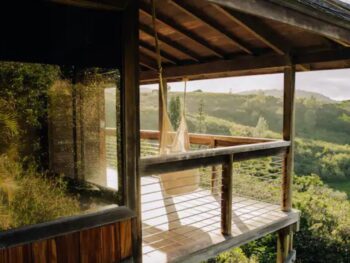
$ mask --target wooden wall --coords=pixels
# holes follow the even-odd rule
[[[0,250],[0,263],[84,263],[106,263],[119,262],[130,257],[132,253],[131,228],[131,219],[128,220],[82,231],[46,240],[36,242],[11,248]]]

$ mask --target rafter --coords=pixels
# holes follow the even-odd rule
[[[140,52],[139,60],[140,65],[144,66],[145,67],[154,72],[157,72],[157,66],[155,61],[150,57],[142,52]]]
[[[267,24],[260,20],[258,21],[249,15],[232,10],[225,9],[218,5],[211,5],[217,9],[220,13],[243,28],[249,32],[261,41],[268,46],[278,54],[281,55],[286,55],[291,53],[291,47],[287,40],[285,39],[276,32],[270,28]],[[309,71],[309,67],[304,65],[298,65],[304,71]]]
[[[176,65],[178,62],[177,58],[176,58],[168,53],[162,50],[161,51],[161,58],[171,63]],[[144,41],[140,40],[139,39],[139,43],[140,47],[146,50],[151,53],[152,53],[153,56],[156,56],[156,53],[154,47],[148,43]]]
[[[216,20],[206,15],[202,12],[198,10],[197,10],[189,5],[184,1],[180,0],[171,0],[170,3],[177,7],[179,9],[186,13],[188,15],[200,21],[209,27],[213,30],[224,36],[229,40],[235,45],[246,53],[252,55],[253,51],[248,48],[246,43],[244,43],[239,39],[231,32],[227,30],[220,24],[216,22]]]
[[[195,42],[199,44],[203,47],[205,48],[217,57],[222,58],[226,57],[225,56],[225,52],[218,48],[219,47],[214,46],[200,36],[192,32],[177,22],[172,18],[169,16],[164,15],[158,12],[157,15],[157,21],[160,22],[170,28]],[[152,18],[150,9],[144,2],[140,2],[140,12],[145,15]]]
[[[185,55],[192,60],[198,62],[200,61],[200,56],[183,45],[180,44],[163,35],[158,32],[158,35],[159,41],[176,50],[181,53]],[[146,25],[140,23],[139,28],[142,32],[148,35],[153,38],[154,36],[153,29],[149,27]]]
[[[239,25],[249,32],[268,46],[272,49],[278,54],[282,55],[289,53],[290,47],[284,39],[277,35],[277,33],[270,29],[268,25],[267,25],[261,21],[257,21],[252,17],[243,13],[240,13],[236,11],[232,10],[225,9],[221,6],[213,4],[212,6],[222,14],[235,23]]]
[[[316,17],[282,6],[282,3],[297,2],[299,1],[279,1],[281,4],[279,5],[272,3],[272,1],[243,0],[207,0],[210,2],[217,4],[246,13],[266,18],[291,25],[302,29],[308,31],[327,37],[345,45],[350,45],[350,33],[348,29],[335,25],[337,19],[333,18],[328,20],[319,19]],[[319,15],[323,15],[319,11]]]

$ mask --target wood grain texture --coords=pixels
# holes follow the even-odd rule
[[[110,224],[77,232],[60,236],[45,240],[35,242],[28,244],[0,250],[0,263],[88,263],[110,263],[121,262],[122,259],[126,259],[131,257],[132,253],[131,219],[125,221]]]

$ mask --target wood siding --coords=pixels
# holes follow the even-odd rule
[[[132,253],[131,225],[131,220],[127,220],[120,222],[85,230],[45,240],[35,242],[10,248],[0,250],[0,263],[29,263],[33,262],[44,263],[104,263],[121,262],[122,260],[130,257]]]

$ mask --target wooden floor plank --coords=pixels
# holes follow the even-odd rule
[[[146,177],[142,179],[142,184],[147,184],[146,198],[141,200],[146,204],[142,205],[143,229],[143,261],[152,263],[157,262],[171,262],[190,254],[225,242],[225,238],[221,234],[221,213],[220,198],[211,194],[209,190],[202,189],[183,195],[170,197],[163,194],[161,190],[161,186],[158,178],[154,177]],[[244,243],[244,238],[247,234],[247,239],[253,233],[259,229],[269,229],[277,222],[288,220],[291,214],[282,212],[278,205],[272,204],[243,197],[233,196],[233,203],[232,226],[232,238],[236,238],[239,242]],[[149,189],[153,188],[153,192]]]

